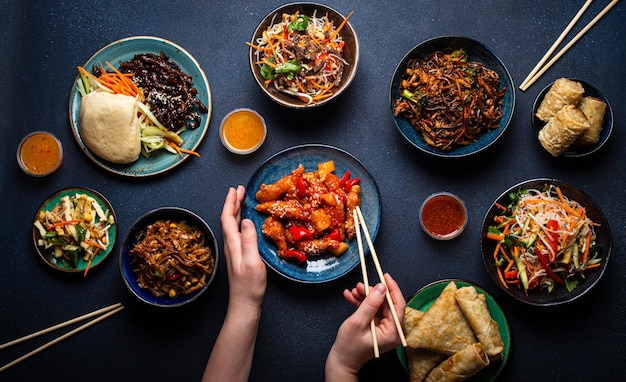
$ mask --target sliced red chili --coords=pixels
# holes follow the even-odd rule
[[[181,274],[179,273],[173,273],[175,274],[168,275],[167,278],[169,281],[174,281],[178,279],[179,277],[180,279]]]
[[[347,181],[344,188],[346,192],[349,192],[353,186],[359,183],[360,182],[360,178],[352,178]]]
[[[351,172],[350,174],[350,170],[346,170],[346,171],[342,177],[339,182],[339,187],[344,187],[346,183],[350,178]]]

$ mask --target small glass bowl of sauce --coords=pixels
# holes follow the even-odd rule
[[[63,161],[63,150],[61,142],[58,138],[49,132],[41,131],[35,131],[24,137],[20,143],[17,150],[17,160],[20,167],[24,172],[32,176],[41,177],[51,174],[59,168]]]
[[[263,143],[267,134],[267,129],[266,124],[262,116],[254,110],[246,108],[239,108],[233,110],[224,117],[221,123],[220,130],[220,137],[223,144],[229,151],[238,154],[249,154],[257,150]]]
[[[423,203],[420,209],[420,223],[424,231],[430,236],[439,240],[449,240],[458,236],[464,229],[467,223],[467,210],[462,200],[452,193],[446,192],[440,192],[428,196]]]

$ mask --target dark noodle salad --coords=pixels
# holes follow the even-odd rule
[[[502,115],[502,104],[505,88],[499,90],[500,80],[497,73],[478,62],[469,61],[466,52],[461,49],[455,50],[449,49],[435,52],[425,58],[409,60],[400,84],[400,98],[396,99],[393,108],[394,114],[408,119],[417,132],[427,144],[442,151],[449,151],[458,146],[464,146],[473,142],[483,133],[498,128]]]
[[[192,293],[202,288],[207,282],[215,268],[215,259],[211,249],[205,242],[205,238],[201,230],[182,222],[177,222],[170,220],[159,220],[148,226],[138,235],[138,241],[130,251],[132,258],[133,269],[140,287],[149,290],[156,297],[168,296],[172,298]]]

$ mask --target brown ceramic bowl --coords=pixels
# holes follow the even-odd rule
[[[346,16],[325,5],[308,2],[297,2],[284,5],[272,11],[263,19],[254,32],[250,41],[251,44],[258,44],[259,39],[270,26],[281,22],[283,14],[293,14],[298,13],[312,18],[314,14],[318,18],[328,16],[329,21],[333,22],[334,28],[337,28],[345,21],[339,33],[345,44],[343,48],[342,57],[347,63],[344,67],[342,78],[338,86],[333,91],[333,95],[316,102],[308,102],[290,94],[278,90],[273,81],[269,85],[265,84],[266,80],[262,77],[257,48],[249,47],[249,61],[253,76],[263,92],[276,102],[284,106],[297,109],[309,108],[324,105],[336,98],[346,90],[356,75],[359,61],[359,42],[356,34],[349,21],[345,20]]]

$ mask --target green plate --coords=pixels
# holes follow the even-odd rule
[[[44,201],[37,211],[32,222],[36,221],[40,211],[50,211],[59,203],[63,197],[67,195],[84,194],[95,199],[104,211],[109,211],[109,215],[113,216],[115,223],[109,228],[109,240],[110,244],[106,250],[100,250],[93,259],[89,269],[91,270],[99,266],[111,253],[115,244],[117,233],[117,218],[111,205],[107,199],[99,193],[91,189],[79,187],[73,187],[60,190],[53,194]],[[46,250],[42,247],[38,246],[37,242],[41,237],[38,230],[33,225],[32,230],[32,236],[34,245],[41,259],[48,265],[54,269],[67,273],[75,273],[84,272],[87,266],[88,262],[80,258],[76,268],[66,266],[54,257],[52,247]]]
[[[105,64],[106,60],[118,68],[120,61],[125,61],[133,58],[136,54],[149,53],[159,54],[163,52],[175,63],[179,65],[181,70],[192,77],[193,85],[198,90],[197,97],[208,109],[207,114],[200,114],[201,123],[196,129],[188,129],[180,134],[184,142],[181,147],[184,149],[196,151],[207,132],[212,110],[212,101],[210,89],[206,76],[196,59],[181,47],[167,40],[155,37],[145,36],[135,36],[116,41],[104,47],[94,54],[83,66],[87,70],[91,70],[93,65]],[[182,156],[161,150],[152,153],[151,158],[146,158],[142,155],[133,163],[120,165],[103,160],[91,152],[85,145],[80,136],[80,105],[81,97],[76,84],[80,79],[78,73],[71,90],[69,104],[69,117],[74,136],[81,149],[91,161],[100,167],[108,171],[122,176],[133,177],[144,177],[160,174],[170,170],[183,163],[190,156],[186,154]]]
[[[407,303],[409,307],[425,312],[435,301],[450,281],[454,281],[458,288],[466,286],[473,286],[478,293],[485,295],[487,306],[492,317],[497,324],[504,346],[503,356],[501,360],[493,361],[485,368],[478,373],[466,380],[472,382],[488,382],[495,381],[497,377],[506,364],[510,349],[510,331],[507,319],[502,310],[495,300],[486,292],[478,286],[467,281],[456,279],[449,279],[434,282],[424,287],[415,293]],[[397,353],[400,361],[404,368],[408,374],[408,367],[405,348],[401,347],[397,347]]]

